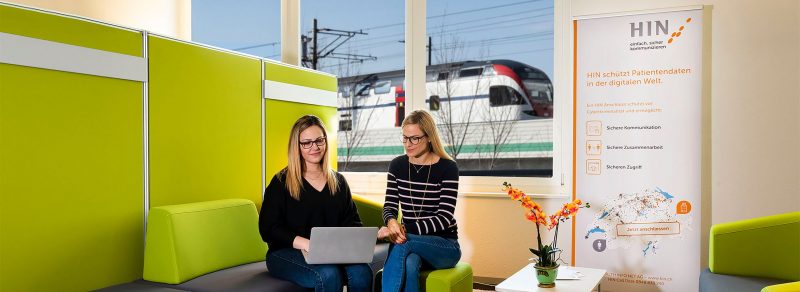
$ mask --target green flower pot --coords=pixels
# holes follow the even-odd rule
[[[545,267],[535,266],[537,280],[539,284],[538,283],[538,287],[545,288],[550,288],[555,287],[555,281],[557,276],[559,264],[555,266]]]

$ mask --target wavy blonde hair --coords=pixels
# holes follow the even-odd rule
[[[325,137],[325,150],[320,164],[327,182],[327,186],[332,196],[335,194],[338,188],[338,180],[334,170],[330,167],[329,160],[329,150],[328,137],[324,125],[320,119],[313,115],[305,115],[297,120],[291,129],[288,147],[288,162],[287,166],[284,170],[286,173],[285,182],[289,191],[291,196],[296,200],[300,200],[300,194],[303,187],[303,174],[306,169],[305,162],[301,154],[300,141],[300,133],[305,130],[313,126],[320,127]]]
[[[437,127],[433,118],[427,111],[421,110],[416,110],[412,112],[403,120],[402,127],[411,124],[417,125],[425,134],[430,142],[430,150],[442,158],[453,160],[451,156],[444,149]]]

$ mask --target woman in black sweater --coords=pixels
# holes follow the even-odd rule
[[[270,246],[266,256],[266,263],[271,275],[288,280],[306,288],[313,288],[317,291],[332,291],[341,292],[343,286],[347,285],[349,291],[371,291],[373,273],[367,264],[313,265],[306,263],[301,250],[308,251],[310,232],[313,227],[363,226],[356,207],[352,199],[349,187],[343,176],[331,169],[329,163],[328,146],[325,129],[320,119],[310,114],[300,118],[292,127],[288,150],[288,165],[273,177],[266,190],[259,218],[259,227],[262,238]]]
[[[458,241],[456,221],[454,217],[458,188],[458,168],[456,164],[444,150],[433,118],[426,111],[417,110],[406,117],[402,125],[402,140],[406,154],[396,158],[390,163],[387,181],[386,198],[383,211],[383,218],[387,226],[392,245],[384,267],[382,282],[383,291],[395,292],[400,291],[419,291],[419,273],[421,267],[438,269],[453,268],[460,258],[461,253]],[[399,211],[402,211],[402,226],[397,220]]]

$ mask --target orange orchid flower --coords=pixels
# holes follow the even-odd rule
[[[526,211],[525,215],[526,219],[533,222],[537,222],[537,217],[536,213],[530,210],[528,211]]]
[[[535,209],[534,207],[538,204],[533,201],[530,197],[526,196],[525,196],[521,199],[522,205],[525,209]]]
[[[503,182],[503,191],[507,192],[508,196],[514,200],[521,202],[521,206],[525,209],[525,218],[528,220],[537,224],[537,239],[538,247],[529,249],[538,256],[537,265],[546,267],[557,266],[558,258],[557,251],[561,251],[557,247],[558,227],[561,222],[565,222],[575,216],[580,208],[590,208],[590,204],[577,199],[567,203],[551,215],[548,216],[543,210],[542,206],[537,203],[520,190],[511,186],[511,184]],[[555,229],[555,234],[553,241],[549,244],[543,244],[540,232],[540,225],[545,227],[549,230]]]

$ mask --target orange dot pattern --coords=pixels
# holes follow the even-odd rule
[[[672,44],[675,40],[677,38],[681,36],[682,32],[685,28],[685,25],[681,25],[678,30],[678,31],[673,32],[667,42],[669,43],[667,44]],[[689,24],[692,20],[692,18],[687,18],[685,22],[685,23]]]

